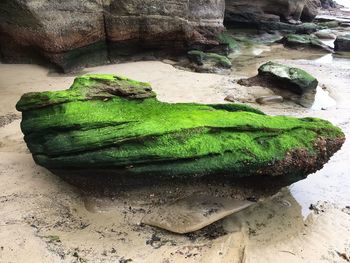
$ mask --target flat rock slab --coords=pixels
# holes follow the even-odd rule
[[[176,233],[183,234],[193,232],[201,229],[232,214],[240,211],[250,206],[255,203],[245,200],[243,201],[239,200],[208,196],[200,195],[193,195],[179,200],[171,204],[164,205],[148,214],[142,219],[142,223],[164,229]]]

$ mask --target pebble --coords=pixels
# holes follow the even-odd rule
[[[233,95],[229,95],[223,100],[231,102],[235,102],[235,97]]]

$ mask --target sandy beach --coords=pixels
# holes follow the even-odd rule
[[[0,167],[1,182],[0,187],[0,262],[201,262],[348,262],[350,253],[350,222],[349,167],[350,144],[348,140],[343,147],[322,170],[302,181],[282,190],[272,197],[261,200],[253,206],[216,223],[205,230],[186,235],[179,235],[140,224],[142,217],[154,208],[163,195],[176,195],[176,184],[173,189],[136,189],[120,196],[108,197],[89,195],[68,184],[47,170],[35,164],[24,142],[20,127],[20,116],[14,106],[24,92],[67,89],[76,75],[61,75],[36,65],[12,65],[0,64]],[[232,75],[201,74],[180,70],[166,63],[155,61],[147,61],[89,68],[79,73],[112,73],[151,83],[160,100],[170,102],[224,103],[225,96],[233,94],[242,100],[271,93],[270,91],[259,87],[248,89],[235,83],[236,77]],[[324,118],[341,127],[348,137],[350,133],[350,78],[350,66],[340,59],[324,60],[284,60],[280,62],[302,68],[313,74],[337,102],[337,105],[326,110],[316,110],[306,109],[289,102],[267,106],[252,105],[274,115],[311,116]],[[256,65],[251,65],[246,77],[256,70]],[[208,191],[199,187],[196,191]]]

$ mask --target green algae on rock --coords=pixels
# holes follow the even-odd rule
[[[236,104],[220,105],[204,105],[192,103],[167,103],[158,101],[149,84],[135,81],[112,75],[86,75],[75,79],[74,83],[69,90],[24,94],[16,107],[23,115],[21,126],[25,140],[37,164],[52,170],[83,169],[113,169],[118,172],[114,175],[142,178],[152,176],[159,178],[196,178],[208,176],[218,179],[222,178],[263,177],[265,181],[274,176],[284,180],[289,184],[301,179],[320,168],[341,146],[344,140],[344,135],[339,128],[324,120],[313,118],[300,119],[281,116],[268,116],[250,107]]]
[[[288,34],[279,42],[283,43],[286,47],[295,48],[311,48],[332,53],[334,52],[330,47],[325,44],[317,37],[312,35],[308,35],[304,34],[305,35],[292,34]]]
[[[302,94],[309,90],[315,90],[318,85],[317,79],[305,71],[301,69],[287,66],[282,64],[275,63],[270,61],[260,66],[258,70],[260,76],[269,78],[271,81],[275,81],[279,82],[281,87],[285,87],[288,89],[293,91],[298,94]]]
[[[273,62],[270,61],[260,66],[258,70],[258,75],[247,79],[242,79],[238,80],[238,84],[249,87],[252,86],[260,86],[272,89],[278,93],[282,91],[287,91],[292,94],[304,95],[305,93],[315,92],[318,85],[318,80],[304,70]],[[286,96],[287,94],[283,95]]]
[[[206,53],[202,51],[197,50],[193,50],[188,52],[188,56],[191,61],[194,62],[199,65],[203,65],[205,61],[211,61],[215,63],[218,66],[226,68],[231,68],[232,66],[232,64],[230,60],[225,56],[214,53]]]

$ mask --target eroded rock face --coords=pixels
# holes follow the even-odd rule
[[[333,49],[328,46],[321,41],[318,37],[311,35],[301,34],[303,35],[289,34],[279,41],[282,43],[287,47],[292,48],[308,48],[320,50],[325,52],[334,53]]]
[[[350,34],[347,35],[339,36],[338,36],[335,41],[334,43],[335,47],[335,50],[338,51],[350,52]]]
[[[321,8],[321,4],[320,0],[307,0],[303,9],[301,16],[301,20],[306,22],[310,22],[314,20],[318,13],[318,9]]]
[[[21,62],[41,59],[50,61],[66,71],[77,66],[102,63],[119,55],[129,55],[141,49],[149,48],[158,50],[163,49],[182,50],[193,44],[198,45],[214,45],[218,43],[210,39],[211,33],[219,31],[223,28],[224,0],[192,0],[188,1],[158,0],[106,0],[68,1],[46,0],[5,0],[0,3],[0,49],[3,59],[7,62]]]
[[[302,69],[290,67],[288,66],[272,62],[267,62],[269,63],[264,64],[259,67],[258,73],[260,77],[267,78],[272,82],[278,82],[281,87],[292,91],[298,94],[302,94],[310,90],[315,90],[318,85],[317,79]]]
[[[267,0],[263,1],[259,0],[226,0],[226,13],[225,18],[228,23],[234,23],[239,22],[256,24],[260,22],[278,22],[278,21],[294,23],[300,20],[305,21],[312,21],[317,14],[317,10],[320,6],[319,0]]]
[[[249,183],[258,184],[263,183],[268,187],[274,185],[287,185],[302,179],[308,174],[320,169],[341,146],[344,141],[344,134],[330,123],[319,119],[307,118],[301,119],[279,116],[268,116],[257,110],[246,106],[237,104],[205,105],[189,103],[170,104],[158,101],[149,84],[143,83],[112,75],[86,75],[76,79],[70,89],[61,91],[24,94],[16,106],[23,114],[21,127],[25,136],[25,140],[37,164],[54,171],[70,171],[68,176],[73,176],[74,171],[84,170],[84,174],[93,172],[95,176],[103,176],[103,172],[94,173],[94,169],[106,170],[112,169],[115,180],[136,178],[138,182],[151,177],[157,182],[162,179],[182,178],[186,180],[205,177],[213,178],[216,182],[222,178],[231,178],[235,180],[247,179]]]

